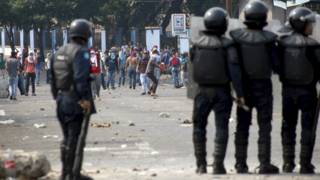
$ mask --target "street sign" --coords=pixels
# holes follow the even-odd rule
[[[171,18],[172,26],[172,35],[174,36],[184,34],[186,33],[186,14],[172,14]]]
[[[274,6],[281,7],[279,8],[288,9],[286,8],[296,6],[310,2],[310,0],[274,0],[273,3],[274,1]]]

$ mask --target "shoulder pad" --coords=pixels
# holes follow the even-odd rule
[[[294,33],[290,35],[287,35],[280,37],[279,42],[281,45],[289,47],[297,47],[314,46],[320,46],[320,44],[315,40],[309,37],[305,36],[301,34],[295,33]]]
[[[255,30],[251,30],[243,28],[244,29],[238,29],[231,31],[230,30],[230,35],[233,39],[235,42],[242,43],[253,44],[268,43],[276,40],[277,36],[276,34],[269,31],[264,30],[260,31]]]
[[[212,35],[201,34],[201,35],[194,44],[195,46],[205,48],[218,48],[230,46],[232,43],[232,41],[224,37],[220,37]]]

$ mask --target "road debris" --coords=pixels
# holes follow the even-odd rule
[[[121,147],[122,149],[127,148],[127,144],[122,144]]]
[[[4,161],[7,165],[5,171],[1,171],[0,177],[10,177],[14,172],[14,174],[17,178],[18,179],[37,179],[41,177],[45,176],[50,172],[51,168],[50,162],[48,160],[46,156],[37,152],[32,152],[28,153],[20,150],[18,151],[14,151],[8,150],[0,154],[0,159]]]
[[[184,124],[192,124],[192,121],[188,119],[186,119],[181,123]]]
[[[170,114],[166,112],[161,112],[160,114],[159,112],[159,117],[162,118],[169,118],[170,116]]]
[[[110,128],[111,126],[111,124],[109,123],[91,123],[90,126],[94,128]]]
[[[6,114],[4,110],[0,110],[0,116],[5,116]]]
[[[129,126],[136,126],[134,125],[136,124],[131,121],[129,121]]]
[[[47,127],[46,124],[42,123],[35,123],[33,126],[38,129],[41,128],[46,128]]]
[[[40,108],[40,111],[45,111],[45,108]]]
[[[6,120],[0,121],[0,124],[4,125],[8,125],[16,123],[15,122],[15,120],[9,119],[10,120]]]
[[[57,135],[44,135],[43,138],[46,139],[47,139],[51,138],[56,139],[60,137]]]

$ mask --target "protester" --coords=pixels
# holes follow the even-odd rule
[[[148,79],[146,73],[146,71],[149,59],[149,52],[145,50],[143,53],[142,58],[139,62],[137,66],[137,70],[140,74],[140,81],[142,85],[142,89],[144,91],[140,94],[142,95],[146,95],[146,94],[148,90]]]
[[[91,74],[91,79],[92,77],[91,86],[93,95],[92,95],[94,99],[100,97],[101,79],[100,72],[101,74],[101,70],[100,66],[101,66],[100,56],[99,52],[93,49],[92,48],[90,52],[90,56]]]
[[[123,86],[125,85],[126,69],[126,63],[127,57],[126,46],[122,46],[121,49],[121,51],[119,53],[119,60],[118,65],[119,63],[119,69],[120,73],[118,86],[120,87],[121,85]]]
[[[24,70],[26,74],[26,91],[25,95],[28,96],[30,82],[31,80],[32,92],[32,96],[36,96],[35,89],[35,85],[36,71],[36,67],[37,61],[35,57],[33,52],[30,52],[28,57],[26,58],[24,66]]]
[[[146,73],[147,71],[147,77],[152,81],[152,85],[149,90],[148,93],[152,95],[150,96],[156,96],[156,92],[158,84],[158,80],[155,75],[155,70],[156,68],[160,68],[158,64],[157,63],[157,56],[152,55],[148,63]],[[157,49],[153,49],[153,50],[152,54],[156,54],[158,53]]]
[[[10,100],[18,100],[16,99],[17,93],[18,78],[19,68],[19,62],[16,58],[16,53],[13,51],[11,54],[10,58],[7,60],[6,65],[6,69],[8,73],[9,79],[9,90]]]
[[[109,52],[110,53],[106,60],[106,65],[108,68],[108,76],[107,85],[107,89],[109,89],[109,85],[111,85],[111,89],[115,90],[115,73],[118,72],[119,72],[118,63],[118,54],[117,49],[116,47],[112,47]]]
[[[131,90],[131,88],[135,89],[136,85],[136,69],[138,62],[137,56],[136,52],[132,52],[130,56],[130,57],[127,58],[126,67],[127,70],[128,68],[129,80],[129,87]]]
[[[173,79],[173,83],[175,88],[179,88],[181,87],[180,82],[180,71],[181,65],[179,57],[179,53],[177,52],[173,52],[173,55],[171,59],[170,58],[170,63],[171,71]]]
[[[51,53],[49,53],[51,52],[47,53],[45,60],[45,64],[46,76],[46,83],[49,84],[50,82],[50,67]]]

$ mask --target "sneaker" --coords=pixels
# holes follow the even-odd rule
[[[32,93],[32,96],[36,96],[36,94],[34,93]]]
[[[141,95],[146,95],[146,92],[142,92]]]

